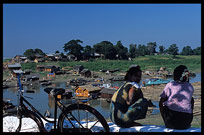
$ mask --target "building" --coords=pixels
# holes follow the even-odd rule
[[[53,65],[49,66],[45,66],[45,71],[48,72],[53,72],[60,71],[60,67],[57,67]]]
[[[82,65],[76,65],[73,69],[75,73],[76,71],[76,74],[80,74],[81,72],[84,68]]]
[[[36,70],[40,71],[44,71],[45,70],[45,66],[41,65],[37,65]]]
[[[85,89],[78,87],[75,92],[76,96],[79,97],[89,97],[89,91],[86,89]]]
[[[45,61],[44,58],[36,58],[34,61],[35,63],[44,62]]]
[[[91,77],[91,71],[87,69],[83,69],[80,74],[85,77]]]
[[[21,68],[21,64],[20,63],[16,63],[14,64],[8,64],[8,69],[12,71],[13,70],[20,70]]]

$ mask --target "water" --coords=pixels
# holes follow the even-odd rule
[[[24,93],[24,95],[30,97],[34,99],[25,98],[33,105],[33,106],[43,114],[47,109],[50,113],[51,111],[51,117],[53,117],[54,113],[54,99],[47,96],[49,95],[45,92],[44,93],[44,88],[46,88],[46,86],[42,86],[39,84],[35,85],[32,86],[35,88],[24,86],[24,90],[30,89],[35,90],[35,93]],[[91,106],[98,110],[105,118],[109,118],[110,110],[109,112],[110,105],[107,101],[100,99],[94,99],[89,102]],[[3,98],[6,99],[11,99],[11,102],[15,105],[17,105],[17,87],[13,87],[13,88],[4,89],[3,92]],[[190,78],[190,83],[201,81],[201,73],[197,73],[195,78]],[[57,87],[66,88],[66,82],[62,82],[60,83],[55,83],[50,86],[51,87]],[[159,112],[158,106],[158,102],[152,101],[155,106],[156,104],[156,109],[153,110],[152,114],[158,114]],[[124,82],[122,81],[115,81],[117,82],[112,82],[113,85],[116,86],[120,87]],[[66,103],[66,100],[62,100],[63,103]],[[60,112],[59,108],[58,111],[58,117],[60,113]]]

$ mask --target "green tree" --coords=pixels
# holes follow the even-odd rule
[[[138,55],[140,56],[144,56],[149,53],[148,52],[148,51],[146,46],[144,45],[139,44],[138,47]]]
[[[102,41],[102,42],[95,44],[93,47],[95,51],[96,52],[100,54],[104,54],[106,60],[107,59],[116,59],[116,55],[117,53],[115,48],[111,42],[107,41]]]
[[[193,51],[191,47],[190,46],[186,46],[184,47],[183,48],[181,54],[182,55],[192,55],[193,53]]]
[[[58,50],[54,53],[56,54],[59,54],[60,52]]]
[[[37,54],[45,56],[45,54],[41,49],[37,48],[34,50],[35,55],[36,54]]]
[[[129,57],[134,58],[137,56],[137,45],[135,44],[130,44],[129,47]]]
[[[91,46],[87,45],[86,45],[83,50],[84,53],[88,53],[93,54],[94,52],[94,50]]]
[[[201,47],[196,47],[198,48],[193,49],[193,54],[196,55],[201,55]]]
[[[28,59],[33,60],[35,59],[35,51],[32,49],[27,49],[24,53],[24,57],[25,55]]]
[[[163,46],[159,46],[159,53],[162,54],[165,52],[165,47]]]
[[[64,53],[62,51],[60,54],[61,57],[65,57]]]
[[[174,59],[176,56],[177,54],[178,56],[178,50],[179,52],[177,45],[175,44],[174,44],[170,45],[170,47],[168,49],[168,53],[172,55],[173,55]]]
[[[122,45],[121,41],[118,41],[116,45],[115,44],[115,48],[117,53],[117,57],[120,59],[127,59],[127,57],[128,49]]]
[[[63,47],[65,52],[69,52],[67,53],[73,55],[78,58],[76,59],[79,60],[82,58],[82,52],[80,52],[84,49],[83,48],[80,43],[83,43],[83,41],[79,40],[71,40],[63,45],[65,46]]]
[[[147,48],[149,52],[147,52],[151,55],[155,53],[156,51],[156,46],[157,48],[156,42],[150,42],[148,43],[147,44]]]

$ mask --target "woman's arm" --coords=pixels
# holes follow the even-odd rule
[[[143,93],[142,93],[141,89],[135,88],[133,85],[128,92],[128,97],[126,103],[129,105],[131,105],[137,101],[138,99],[143,97]]]
[[[169,99],[167,98],[160,98],[159,105],[160,112],[163,118],[163,103]]]
[[[136,94],[135,89],[136,91],[135,87],[131,87],[128,93],[128,97],[126,103],[129,105],[133,104],[133,99],[134,101],[133,97],[134,98]]]
[[[194,108],[194,98],[192,96],[191,103],[191,107],[193,111]]]

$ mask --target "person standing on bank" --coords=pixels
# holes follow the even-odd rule
[[[192,120],[193,120],[193,116],[194,100],[192,96],[194,91],[194,90],[193,86],[189,83],[189,72],[186,66],[182,65],[180,65],[174,69],[173,75],[174,81],[169,82],[165,87],[163,91],[160,96],[160,100],[159,104],[161,115],[167,128],[176,129],[186,129],[190,128]]]
[[[139,83],[141,79],[142,72],[140,68],[140,66],[134,65],[132,65],[127,72],[125,78],[126,82],[114,93],[111,100],[110,113],[110,118],[112,121],[112,122],[121,127],[128,127],[137,126],[141,126],[141,124],[134,121],[139,119],[143,119],[146,117],[146,113],[148,108],[148,103],[147,99],[143,97],[143,94],[140,87]]]

